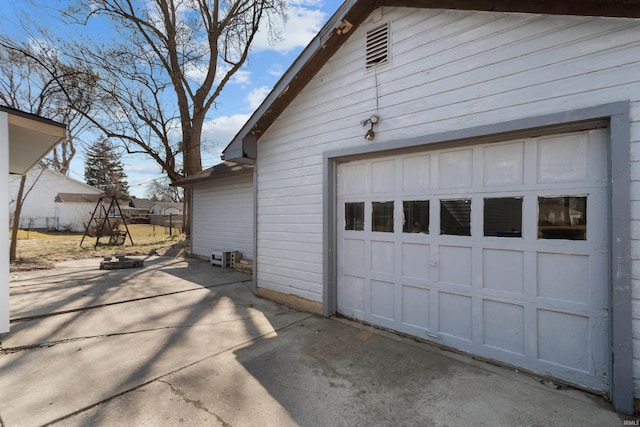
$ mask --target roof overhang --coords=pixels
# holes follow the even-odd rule
[[[239,162],[238,163],[225,161],[219,164],[201,171],[197,173],[173,182],[170,186],[183,187],[190,187],[196,184],[226,178],[252,173],[253,171],[253,165]]]
[[[381,6],[488,11],[559,15],[596,16],[623,18],[640,18],[640,0],[499,0],[346,0],[302,52],[238,133],[223,151],[222,159],[238,162],[252,162],[257,156],[257,142],[277,118],[329,59],[351,35],[358,26],[369,16],[372,11]]]
[[[66,137],[66,126],[57,122],[7,107],[0,107],[0,114],[8,114],[9,173],[23,175],[47,154],[57,144]]]

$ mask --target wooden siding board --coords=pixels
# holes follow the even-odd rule
[[[296,270],[289,266],[277,266],[267,265],[264,261],[265,259],[259,256],[258,263],[265,266],[260,268],[260,274],[267,280],[278,283],[283,286],[289,287],[293,290],[300,290],[313,293],[317,295],[321,295],[321,286],[317,285],[318,280],[321,280],[321,273],[315,273],[308,271]]]

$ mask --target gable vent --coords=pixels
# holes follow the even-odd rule
[[[389,26],[388,23],[384,25],[368,31],[366,35],[366,68],[368,69],[376,66],[377,65],[387,63],[389,59]]]

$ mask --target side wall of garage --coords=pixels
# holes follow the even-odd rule
[[[630,100],[631,130],[629,159],[631,170],[631,257],[633,261],[633,330],[636,348],[634,361],[635,395],[640,396],[640,236],[640,44],[637,37],[640,27],[638,20],[478,12],[384,8],[382,13],[373,15],[362,24],[263,136],[258,146],[257,174],[257,286],[319,302],[323,301],[324,264],[330,255],[323,244],[324,175],[323,156],[328,151],[387,144],[397,140],[417,139],[431,135],[553,114],[565,114],[570,122],[570,111]],[[387,23],[390,29],[389,63],[366,70],[364,61],[366,32]],[[360,123],[375,112],[382,119],[374,126],[375,136],[371,142],[363,138],[367,128]]]
[[[253,194],[253,175],[249,173],[238,176],[213,180],[193,186],[193,229],[199,231],[192,236],[192,252],[196,255],[210,257],[213,250],[226,251],[240,251],[243,258],[253,259],[253,215],[254,211]]]

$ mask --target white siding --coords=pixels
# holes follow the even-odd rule
[[[22,208],[20,223],[21,228],[55,228],[59,225],[61,229],[69,228],[82,229],[82,222],[76,223],[76,215],[73,223],[69,223],[69,218],[57,216],[55,198],[58,193],[101,194],[101,190],[52,171],[46,169],[40,177],[41,168],[35,167],[28,171],[25,186],[25,192],[32,188],[26,198]],[[10,214],[13,215],[21,177],[16,175],[9,175],[9,206]]]
[[[546,16],[523,14],[385,8],[381,21],[364,23],[322,69],[260,140],[258,147],[258,286],[318,301],[322,300],[323,249],[322,244],[322,152],[390,141],[588,107],[618,101],[631,100],[631,141],[633,300],[634,372],[636,396],[640,395],[640,37],[640,21],[634,19]],[[391,22],[391,62],[375,71],[364,69],[364,33],[385,21]],[[359,122],[377,111],[382,120],[375,126],[376,136],[371,143],[362,138],[366,130]]]
[[[209,257],[213,250],[234,251],[240,251],[243,258],[253,259],[253,175],[249,173],[241,176],[216,180],[194,186],[193,193],[193,219],[192,229],[199,231],[192,235],[193,246],[192,250],[194,254]]]
[[[70,203],[56,203],[56,222],[55,227],[60,230],[67,230],[75,232],[84,232],[87,224],[95,210],[96,206],[94,203]]]

